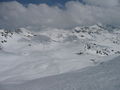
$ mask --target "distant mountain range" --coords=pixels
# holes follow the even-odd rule
[[[45,45],[49,47],[52,47],[51,44],[57,45],[61,43],[67,43],[80,42],[85,45],[84,46],[80,52],[80,53],[89,54],[94,54],[102,56],[106,56],[116,54],[120,54],[120,29],[109,25],[105,26],[104,26],[101,24],[95,24],[97,25],[89,26],[80,26],[73,28],[75,29],[69,30],[65,30],[61,29],[61,30],[53,28],[48,28],[47,30],[38,32],[36,33],[31,31],[24,28],[20,28],[13,31],[10,31],[2,29],[0,31],[0,43],[1,49],[7,51],[7,48],[12,45],[14,49],[15,48],[19,50],[19,48],[26,47],[32,48],[37,45]],[[14,42],[17,47],[16,46],[14,47]],[[82,46],[80,45],[79,45],[80,47]]]

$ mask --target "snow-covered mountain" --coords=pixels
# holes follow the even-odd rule
[[[31,49],[40,45],[43,46],[37,50],[43,50],[43,47],[45,50],[44,46],[46,46],[46,48],[53,47],[54,49],[54,45],[57,45],[67,43],[80,42],[85,45],[84,46],[81,51],[80,53],[93,54],[99,55],[102,56],[106,56],[116,54],[120,54],[120,30],[116,28],[113,31],[109,30],[109,26],[108,29],[100,24],[95,24],[97,25],[89,26],[85,26],[75,27],[74,29],[70,30],[66,30],[58,29],[48,28],[47,30],[38,32],[36,33],[31,31],[24,28],[21,28],[17,29],[14,31],[0,30],[0,45],[2,50],[8,51],[10,48],[12,52],[15,49],[17,49],[19,51],[20,48],[24,49],[27,48],[31,48]],[[81,43],[80,46],[81,48]],[[15,44],[15,47],[14,46]]]
[[[28,80],[32,80],[38,78],[69,72],[81,69],[90,66],[101,64],[110,59],[120,55],[120,29],[118,28],[112,28],[112,31],[110,26],[104,26],[100,24],[95,24],[97,25],[89,26],[79,26],[69,30],[50,28],[37,32],[30,31],[25,28],[20,28],[15,30],[10,31],[2,29],[0,31],[0,69],[0,82],[5,83],[11,83],[24,82]]]

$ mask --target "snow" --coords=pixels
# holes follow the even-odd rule
[[[0,86],[0,90],[119,90],[120,88],[120,70],[119,72],[120,66],[120,57],[117,57],[107,62],[105,62],[96,66],[89,67],[81,70],[78,70],[73,72],[57,75],[47,77],[33,80],[25,82],[26,83],[20,84],[1,84]]]
[[[78,46],[75,48],[70,46],[69,44],[65,45],[64,47],[64,45],[58,48],[52,50],[42,51],[35,51],[29,52],[24,50],[24,54],[22,51],[22,55],[18,54],[17,53],[18,57],[14,59],[10,57],[6,57],[8,58],[4,57],[6,56],[0,57],[4,59],[0,61],[3,62],[6,58],[6,62],[8,62],[8,63],[3,63],[2,65],[6,66],[9,65],[7,70],[4,70],[4,72],[0,72],[1,73],[0,76],[2,79],[0,79],[1,82],[15,82],[15,83],[19,82],[19,80],[15,80],[19,78],[21,83],[21,80],[29,80],[37,78],[44,77],[46,76],[59,74],[67,72],[76,70],[82,68],[87,67],[85,66],[90,66],[94,65],[90,60],[90,58],[97,58],[97,56],[86,55],[82,55],[80,56],[76,54],[78,50],[79,47]],[[95,59],[100,63],[101,61],[99,59]],[[1,70],[4,69],[4,68],[5,67],[1,66]],[[15,57],[17,56],[13,54],[13,57]],[[10,63],[11,61],[11,66]],[[71,49],[69,48],[71,47]],[[102,59],[101,57],[100,59]],[[9,58],[11,59],[8,59]]]
[[[36,33],[31,31],[24,28],[21,28],[14,31],[10,31],[4,30],[5,29],[0,30],[0,84],[6,84],[10,85],[8,84],[18,84],[18,88],[17,89],[19,90],[19,85],[24,88],[24,87],[28,90],[34,90],[32,89],[28,89],[29,87],[26,85],[26,87],[22,84],[29,81],[32,82],[31,80],[35,81],[35,83],[38,78],[38,82],[40,79],[41,87],[46,88],[42,90],[49,90],[49,89],[49,88],[42,87],[47,84],[46,78],[45,80],[44,85],[43,85],[41,80],[44,80],[44,78],[55,76],[55,79],[57,76],[55,75],[60,75],[60,77],[67,76],[68,74],[74,75],[72,76],[74,79],[76,75],[81,76],[80,79],[76,78],[75,80],[79,80],[85,82],[88,87],[84,87],[84,85],[83,84],[84,89],[82,90],[88,90],[89,85],[91,79],[90,78],[83,80],[84,76],[93,78],[91,73],[91,75],[90,76],[82,74],[81,74],[84,69],[85,68],[89,68],[94,67],[94,68],[102,67],[102,63],[104,68],[104,63],[120,55],[120,43],[119,45],[120,39],[120,38],[118,30],[117,28],[116,31],[112,32],[106,29],[104,29],[102,25],[94,25],[92,26],[83,26],[79,27],[79,26],[73,29],[69,30],[58,29],[52,28],[48,28],[45,30]],[[63,90],[64,90],[64,83],[66,86],[67,82],[69,86],[69,84],[66,80],[68,78],[62,78],[63,84],[60,80],[60,85],[63,85],[62,87],[59,87],[59,83],[58,82],[58,87],[54,87],[55,83],[49,85],[52,85],[53,85],[53,89],[52,86],[51,86],[50,90],[58,90],[63,88]],[[74,85],[73,87],[66,87],[65,90],[69,90],[73,89]],[[95,69],[95,70],[94,75],[99,74],[97,70]],[[77,70],[81,72],[80,73],[76,72],[75,76],[72,72],[77,71]],[[15,90],[14,87],[10,86],[11,90]],[[77,85],[74,90],[80,89]],[[71,84],[77,83],[79,82],[72,82],[71,80]],[[89,70],[86,70],[85,73],[89,72]],[[103,74],[106,73],[103,69]],[[33,88],[34,84],[33,83],[33,87],[31,86],[30,88]],[[94,69],[90,69],[90,71],[94,70]],[[86,83],[88,79],[89,83]],[[7,88],[7,86],[5,90],[9,90]],[[35,86],[39,88],[39,83],[38,86]],[[81,86],[79,85],[82,89],[82,83]],[[0,88],[5,86],[3,85],[4,86],[0,86]],[[101,77],[97,76],[99,78],[103,78]],[[114,61],[113,59],[112,62]],[[66,73],[65,75],[63,74]],[[49,78],[48,81],[49,83]],[[65,79],[65,83],[64,80]]]

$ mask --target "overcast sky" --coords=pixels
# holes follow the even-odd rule
[[[71,28],[75,26],[82,25],[90,25],[98,23],[109,24],[116,25],[120,25],[120,4],[119,0],[83,0],[79,2],[78,0],[73,1],[65,0],[62,1],[64,2],[59,2],[63,0],[45,0],[47,2],[42,2],[44,0],[41,0],[41,2],[37,2],[39,0],[36,0],[37,1],[35,2],[31,2],[35,0],[30,0],[30,2],[27,2],[28,0],[22,0],[26,2],[18,2],[21,0],[16,1],[8,0],[0,0],[0,28],[11,28],[30,27],[37,27],[35,28],[44,27],[63,28]],[[49,3],[55,3],[53,4],[49,5],[51,4]],[[60,8],[63,7],[64,5],[64,8]]]

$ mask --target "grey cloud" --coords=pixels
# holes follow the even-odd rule
[[[93,1],[94,3],[94,5],[93,5],[85,4],[85,5],[79,2],[71,1],[66,3],[65,5],[65,9],[60,9],[59,7],[55,6],[49,6],[45,4],[40,4],[38,5],[34,4],[30,4],[26,7],[19,3],[15,1],[14,2],[10,2],[0,3],[0,27],[3,28],[12,28],[29,27],[34,27],[38,28],[45,27],[62,28],[71,28],[78,25],[89,25],[98,23],[111,24],[120,25],[120,19],[119,21],[120,13],[120,8],[118,5],[118,4],[117,0],[114,0],[114,5],[112,4],[113,0],[103,0],[106,1],[111,1],[111,3],[109,3],[110,8],[106,7],[98,6],[95,5],[97,3],[101,3],[101,6],[103,2],[102,1],[100,2],[96,2],[99,0],[85,0],[88,4],[88,1],[92,3]],[[107,3],[106,6],[108,5]]]
[[[108,7],[119,6],[119,4],[120,0],[82,0],[85,2],[89,4],[95,5]]]

